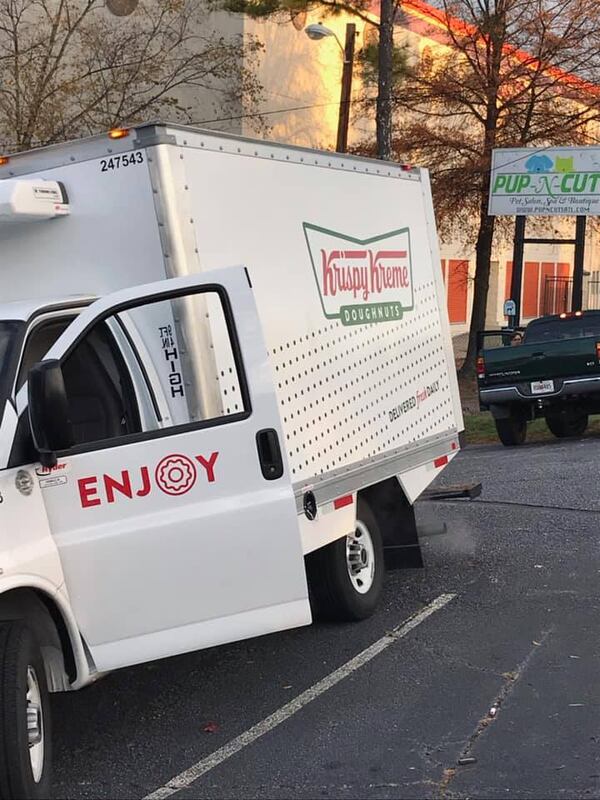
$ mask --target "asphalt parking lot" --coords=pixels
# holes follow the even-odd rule
[[[469,447],[443,474],[443,483],[482,480],[485,489],[479,500],[419,504],[419,520],[448,522],[448,534],[425,540],[426,569],[389,572],[382,607],[372,619],[353,625],[322,624],[117,672],[82,692],[53,697],[55,736],[55,797],[67,798],[321,798],[600,798],[600,440],[533,445],[511,450],[496,446]],[[359,653],[382,640],[385,645],[367,660],[351,662]],[[289,703],[299,696],[311,699],[298,711]],[[269,717],[278,724],[253,728]],[[349,662],[355,666],[342,674],[334,672]]]

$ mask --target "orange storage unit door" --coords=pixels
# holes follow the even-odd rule
[[[510,299],[517,300],[511,297],[511,288],[513,268],[513,261],[506,261],[505,294],[504,300]]]
[[[466,323],[467,319],[468,272],[469,266],[469,262],[465,260],[454,260],[450,259],[448,263],[447,299],[449,318],[450,323]]]
[[[540,266],[539,262],[533,262],[529,261],[524,263],[523,296],[523,304],[522,317],[533,318],[539,316],[539,292]]]

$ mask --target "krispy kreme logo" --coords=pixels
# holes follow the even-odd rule
[[[410,239],[409,229],[405,228],[363,240],[315,226],[304,222],[304,231],[324,313],[327,318],[337,318],[345,325],[351,325],[400,320],[405,312],[412,310],[414,306]]]

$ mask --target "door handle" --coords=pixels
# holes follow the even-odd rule
[[[284,469],[283,461],[277,432],[273,429],[263,429],[256,434],[256,439],[259,461],[263,477],[267,480],[274,480],[279,478],[283,475]]]
[[[544,352],[534,352],[536,353],[532,353],[532,358],[535,358],[540,359],[538,358],[543,358],[545,354]]]

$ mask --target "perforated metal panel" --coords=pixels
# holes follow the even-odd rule
[[[376,456],[395,448],[453,428],[453,412],[434,285],[431,281],[415,287],[415,310],[399,322],[350,327],[343,326],[339,321],[329,322],[305,335],[282,343],[271,350],[278,395],[286,438],[286,445],[294,482]]]
[[[227,415],[235,414],[244,410],[242,395],[230,338],[223,309],[218,295],[211,293],[206,298],[207,312],[206,316],[210,327],[212,347],[214,352],[215,370],[215,379],[218,384],[218,395],[220,399],[220,415]]]

